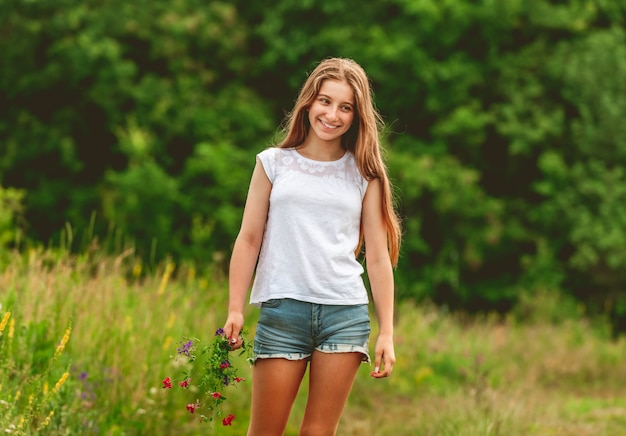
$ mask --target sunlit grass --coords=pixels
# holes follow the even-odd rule
[[[250,383],[242,383],[227,401],[238,415],[231,429],[200,423],[184,407],[195,399],[192,392],[161,389],[162,378],[179,374],[171,358],[183,337],[194,336],[208,341],[224,322],[227,297],[223,275],[210,269],[198,270],[168,261],[149,275],[131,252],[115,258],[92,254],[75,257],[53,251],[35,251],[15,256],[0,272],[0,342],[1,411],[12,420],[0,423],[0,431],[17,433],[20,417],[32,417],[30,427],[43,429],[41,434],[95,434],[116,435],[243,434],[249,411]],[[504,319],[493,315],[474,318],[451,315],[429,305],[398,304],[396,330],[397,363],[392,378],[374,381],[368,374],[370,368],[363,364],[340,426],[339,435],[609,435],[626,433],[626,350],[624,341],[611,339],[604,324],[585,320],[575,308],[562,312],[565,305],[551,295],[532,300]],[[286,434],[295,436],[308,390],[305,383],[294,408]],[[246,323],[252,334],[257,310],[248,307]],[[51,361],[55,363],[36,389],[28,382],[46,371]],[[250,380],[250,369],[238,361],[244,376]],[[46,395],[55,402],[41,401]]]
[[[591,327],[587,320],[575,317],[556,323],[538,320],[522,324],[511,316],[502,319],[493,315],[470,320],[465,317],[444,314],[430,306],[413,307],[409,304],[399,304],[397,328],[397,364],[392,378],[382,383],[369,380],[364,372],[358,380],[353,401],[342,424],[347,431],[355,426],[351,434],[392,435],[602,435],[626,434],[626,408],[620,407],[626,394],[626,345],[623,339],[613,340],[605,333],[606,329]]]
[[[71,328],[67,328],[58,345],[46,346],[46,342],[39,339],[42,332],[41,324],[35,323],[15,329],[16,324],[12,312],[6,311],[0,322],[0,421],[4,427],[4,432],[12,434],[30,434],[46,432],[56,412],[62,420],[67,411],[62,390],[70,375],[66,369],[50,389],[50,380],[54,380],[60,368],[67,368],[66,364],[57,364],[70,337]]]

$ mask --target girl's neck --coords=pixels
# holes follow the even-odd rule
[[[332,142],[333,143],[326,142],[312,141],[309,137],[300,145],[295,149],[303,156],[310,159],[320,161],[335,161],[341,159],[346,151],[341,145],[340,141]]]

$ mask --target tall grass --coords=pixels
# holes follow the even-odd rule
[[[166,262],[154,272],[146,275],[130,251],[114,258],[92,252],[73,257],[61,251],[41,250],[14,255],[0,273],[0,321],[9,313],[0,338],[0,431],[9,434],[53,434],[148,435],[245,434],[250,392],[249,383],[243,383],[228,397],[228,406],[238,415],[231,428],[202,423],[184,407],[195,400],[195,392],[162,389],[161,381],[180,372],[172,358],[184,335],[209,340],[224,321],[227,297],[224,277],[209,267],[202,271]],[[372,380],[365,365],[361,368],[339,429],[339,435],[626,435],[626,350],[624,340],[611,338],[604,324],[583,319],[576,307],[549,293],[526,299],[509,317],[486,316],[475,318],[449,314],[429,305],[398,304],[396,330],[397,363],[391,379]],[[295,405],[286,434],[295,435],[303,413],[307,387],[305,383]],[[246,323],[252,333],[257,311],[248,307]],[[244,376],[250,380],[250,368],[238,361]],[[66,379],[52,392],[67,372]]]

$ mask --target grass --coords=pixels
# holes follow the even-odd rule
[[[237,416],[231,427],[201,423],[184,408],[201,393],[160,387],[165,376],[178,377],[181,371],[172,358],[183,336],[194,336],[208,341],[224,321],[227,295],[224,277],[208,268],[200,273],[189,267],[167,263],[153,273],[147,274],[129,252],[112,259],[92,252],[72,257],[60,251],[44,250],[12,255],[0,272],[0,433],[13,434],[186,435],[205,434],[244,435],[250,396],[249,383],[241,383],[224,404]],[[488,316],[474,317],[448,314],[434,306],[397,303],[396,343],[397,363],[392,377],[386,380],[372,380],[367,365],[362,366],[340,425],[339,435],[509,435],[626,435],[626,349],[624,339],[611,337],[605,324],[585,319],[574,305],[547,293],[525,298],[509,317]],[[294,406],[286,435],[296,435],[306,396],[306,382]],[[248,308],[246,323],[252,335],[257,309]],[[237,362],[244,377],[250,379],[250,369],[243,361]],[[70,375],[59,385],[65,373]]]

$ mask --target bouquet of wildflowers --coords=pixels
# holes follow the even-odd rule
[[[200,373],[193,378],[202,393],[203,400],[197,399],[194,403],[186,404],[186,409],[192,414],[201,409],[208,409],[200,416],[203,421],[213,421],[215,417],[222,418],[223,426],[230,426],[235,418],[233,414],[223,415],[222,405],[227,398],[224,394],[225,388],[245,381],[245,379],[239,376],[237,368],[232,364],[229,354],[232,350],[230,342],[224,335],[224,330],[220,328],[215,331],[214,341],[202,347],[200,339],[194,338],[184,338],[177,350],[176,359],[185,358],[190,365],[189,369],[183,372],[182,380],[177,383],[180,388],[187,389],[192,384],[192,373],[198,371],[198,365]],[[247,359],[250,364],[252,349],[244,337],[246,333],[242,332],[242,345],[240,355],[247,354]],[[171,389],[173,385],[171,377],[166,377],[162,382],[164,389]]]

